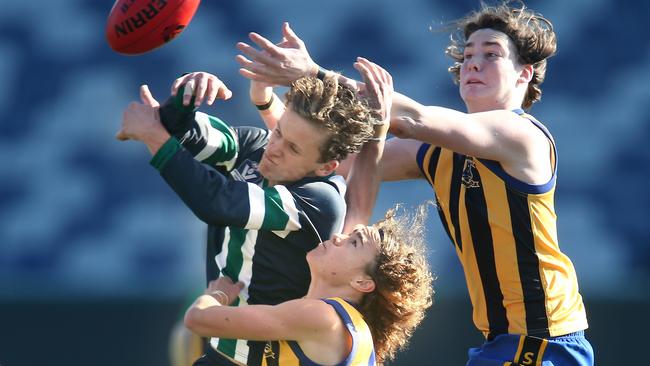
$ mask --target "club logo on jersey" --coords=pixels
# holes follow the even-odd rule
[[[476,188],[480,187],[480,182],[474,179],[477,174],[475,174],[476,168],[473,159],[467,156],[465,163],[465,167],[462,174],[462,184],[467,188]]]
[[[263,178],[261,174],[258,170],[258,163],[247,159],[235,169],[232,170],[230,174],[236,180],[256,184],[262,183]]]
[[[275,354],[273,350],[272,345],[270,341],[268,341],[265,346],[264,351],[264,358],[267,359],[272,358],[270,359],[275,359]]]

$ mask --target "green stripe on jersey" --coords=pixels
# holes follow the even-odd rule
[[[224,122],[220,119],[212,116],[207,115],[211,127],[213,128],[212,133],[217,133],[220,140],[218,145],[219,147],[215,152],[203,160],[203,162],[213,165],[215,165],[219,163],[228,162],[237,157],[238,149],[237,138],[234,131]]]
[[[245,241],[248,230],[239,228],[229,227],[230,231],[230,238],[228,244],[228,254],[226,260],[226,266],[220,271],[225,275],[231,278],[235,283],[238,279],[243,263],[243,255],[241,249]]]
[[[286,228],[289,217],[287,213],[284,210],[282,199],[279,193],[275,188],[271,187],[271,188],[264,189],[265,203],[264,201],[265,211],[261,229],[266,230],[283,230]]]
[[[233,339],[226,339],[220,338],[218,342],[217,350],[230,357],[235,359],[236,346],[237,340]],[[237,298],[230,306],[238,306],[241,299]]]
[[[149,163],[155,168],[159,171],[162,171],[166,164],[177,151],[181,149],[181,144],[176,138],[172,136],[165,142],[152,158]]]

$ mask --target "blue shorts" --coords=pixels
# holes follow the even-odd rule
[[[465,366],[506,366],[511,365],[560,366],[594,366],[593,348],[584,336],[584,330],[570,334],[546,339],[529,336],[506,334],[496,336],[493,340],[485,342],[480,348],[471,348],[468,353],[469,360]]]

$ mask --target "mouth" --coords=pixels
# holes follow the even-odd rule
[[[265,154],[263,157],[263,159],[267,161],[269,163],[273,165],[277,165],[277,163],[271,159]]]
[[[479,80],[474,79],[470,79],[465,82],[465,85],[474,85],[478,84],[480,85],[485,84]]]

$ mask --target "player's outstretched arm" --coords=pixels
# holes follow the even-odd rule
[[[251,101],[257,109],[265,125],[268,129],[273,130],[284,113],[286,107],[278,95],[274,93],[272,85],[267,83],[251,80],[249,93]]]
[[[305,76],[317,76],[319,67],[311,58],[304,42],[296,35],[287,22],[282,25],[283,41],[277,45],[260,35],[253,32],[248,35],[250,39],[259,49],[244,42],[239,42],[236,47],[245,55],[239,55],[235,58],[241,67],[240,74],[249,79],[269,83],[275,85],[283,85],[288,86],[294,81]]]
[[[158,101],[154,98],[149,90],[147,85],[140,86],[140,93],[141,103],[135,102],[131,102],[123,114],[121,129],[116,133],[116,138],[121,141],[130,140],[137,140],[145,143],[152,155],[155,155],[162,145],[170,138],[170,134],[166,130],[162,124],[158,113],[159,107]]]
[[[341,321],[331,307],[321,300],[313,299],[301,299],[289,301],[275,306],[263,305],[252,305],[233,307],[227,306],[227,302],[234,299],[241,286],[230,281],[223,281],[215,286],[214,282],[222,280],[223,277],[211,282],[206,294],[199,296],[186,312],[184,320],[186,326],[191,330],[199,335],[208,337],[212,336],[235,339],[262,340],[316,340],[320,337],[331,336],[331,329],[335,328]],[[225,294],[234,292],[234,296]]]
[[[359,72],[367,87],[363,94],[367,99],[369,106],[373,108],[376,114],[376,122],[374,134],[370,141],[365,143],[352,164],[348,177],[348,189],[346,195],[347,209],[343,233],[350,232],[358,224],[366,225],[372,213],[382,175],[380,164],[382,158],[386,136],[389,126],[393,92],[393,85],[392,76],[384,69],[378,65],[364,58],[358,58],[354,66]]]

